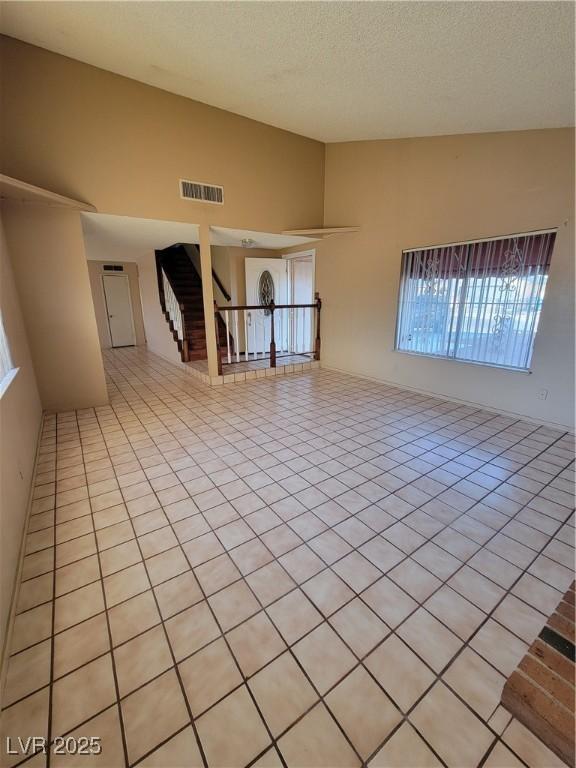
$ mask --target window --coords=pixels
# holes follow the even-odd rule
[[[7,375],[13,368],[8,342],[5,332],[1,314],[0,315],[0,383],[2,383]]]
[[[396,341],[396,350],[414,353],[520,369],[528,369],[546,286],[556,231],[541,233],[450,245],[403,252]]]

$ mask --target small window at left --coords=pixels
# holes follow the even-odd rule
[[[5,378],[10,374],[14,367],[12,361],[10,350],[4,327],[3,319],[0,312],[0,390],[5,382]]]

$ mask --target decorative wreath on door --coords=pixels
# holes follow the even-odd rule
[[[275,294],[274,280],[271,274],[268,270],[264,270],[260,276],[258,286],[258,295],[260,306],[267,306],[274,300]],[[271,310],[265,309],[263,314],[269,315]]]

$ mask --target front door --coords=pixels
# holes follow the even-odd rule
[[[259,306],[269,304],[272,299],[275,304],[287,304],[287,271],[285,259],[279,258],[245,258],[246,287],[246,305]],[[246,348],[250,355],[268,354],[271,332],[271,318],[268,310],[247,310],[246,315]],[[275,338],[278,355],[287,348],[288,326],[286,316],[287,310],[276,310],[275,315]]]
[[[135,344],[135,339],[128,275],[103,275],[102,279],[112,347],[118,347],[131,346]]]

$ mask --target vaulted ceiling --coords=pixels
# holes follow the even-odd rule
[[[9,2],[3,4],[3,33],[166,90],[326,142],[554,127],[574,124],[574,4],[570,2],[334,2]]]

